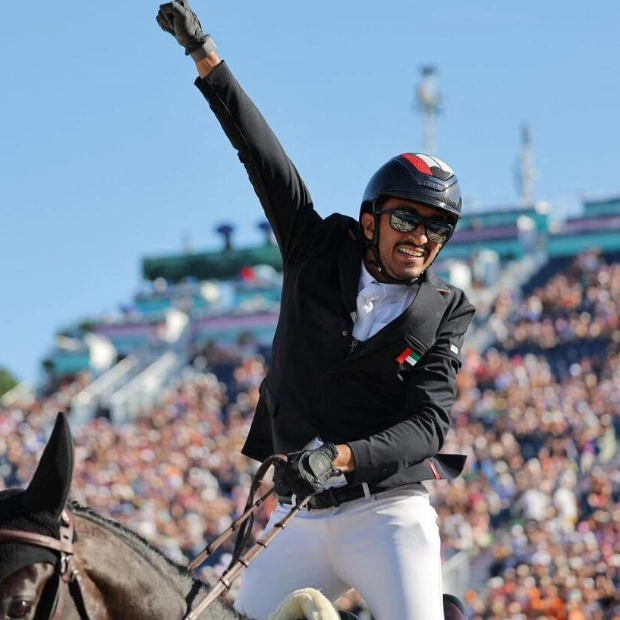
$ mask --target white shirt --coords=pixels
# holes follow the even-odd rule
[[[392,284],[378,283],[383,290],[383,297],[372,302],[372,308],[370,312],[372,319],[372,326],[368,338],[372,337],[382,328],[402,314],[414,301],[418,287],[413,287],[402,284]],[[371,283],[376,281],[368,271],[363,262],[358,287],[358,293]],[[353,336],[356,337],[355,323],[353,330]]]

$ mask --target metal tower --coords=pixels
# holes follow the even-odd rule
[[[424,152],[432,155],[435,150],[435,119],[437,114],[440,110],[441,94],[438,89],[436,78],[436,70],[434,66],[429,65],[421,67],[421,72],[422,78],[417,88],[417,104],[416,108],[421,111],[423,118],[423,144]]]
[[[521,147],[517,175],[517,182],[520,199],[523,204],[531,204],[533,200],[533,185],[537,177],[537,173],[534,167],[533,160],[533,154],[531,133],[529,127],[524,123],[521,128]]]

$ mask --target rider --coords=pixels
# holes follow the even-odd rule
[[[352,587],[360,593],[376,619],[441,620],[443,616],[440,541],[436,515],[422,480],[456,477],[463,470],[464,456],[439,454],[449,428],[464,335],[475,311],[463,292],[438,278],[429,268],[451,236],[461,215],[461,192],[453,169],[434,156],[406,153],[390,159],[370,180],[363,195],[359,220],[335,213],[324,220],[314,209],[307,187],[259,111],[241,88],[185,0],[161,4],[157,19],[195,61],[199,76],[195,81],[242,161],[272,227],[283,258],[284,279],[280,317],[274,340],[272,365],[260,389],[260,398],[243,453],[261,462],[274,453],[288,453],[288,464],[277,469],[274,477],[280,501],[267,528],[280,521],[300,497],[313,494],[309,503],[250,565],[243,575],[235,607],[250,617],[263,620],[294,589],[313,586],[335,601]]]

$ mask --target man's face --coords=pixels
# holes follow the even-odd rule
[[[400,280],[410,280],[418,277],[431,265],[444,244],[433,241],[427,236],[429,232],[422,223],[409,232],[401,232],[392,228],[390,213],[384,213],[379,216],[379,243],[378,247],[381,263],[389,275]],[[395,209],[413,213],[423,218],[444,222],[448,221],[446,214],[440,210],[408,200],[390,197],[380,207],[380,211]],[[375,223],[374,215],[365,212],[361,220],[364,235],[369,240],[373,238]],[[365,256],[365,263],[367,268],[379,282],[383,280],[373,264],[374,256],[369,248]]]

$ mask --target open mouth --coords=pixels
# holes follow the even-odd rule
[[[409,246],[397,246],[397,253],[408,258],[415,259],[425,259],[425,253],[423,249],[413,247]]]

